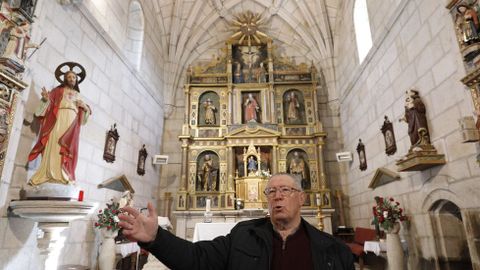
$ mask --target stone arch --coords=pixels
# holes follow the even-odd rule
[[[137,70],[140,70],[142,51],[143,51],[144,31],[145,26],[143,10],[141,4],[135,0],[130,3],[128,10],[128,21],[126,29],[126,37],[124,49],[127,57]]]

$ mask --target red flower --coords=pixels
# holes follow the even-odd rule
[[[391,196],[390,201],[392,201],[393,203],[394,200]]]
[[[99,225],[99,223],[97,222],[95,222],[95,226],[98,227]]]
[[[401,208],[399,208],[399,213],[402,213],[403,211],[403,209]]]
[[[107,229],[111,229],[112,228],[109,224],[109,226],[107,226]]]
[[[99,213],[102,213],[102,210],[99,210]]]

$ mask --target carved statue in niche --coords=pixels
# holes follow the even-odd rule
[[[258,114],[260,111],[260,106],[259,106],[257,101],[253,95],[252,93],[248,93],[248,96],[247,96],[243,105],[244,107],[244,117],[245,123],[249,122],[250,121],[260,122],[259,119]]]
[[[4,147],[4,145],[3,145],[7,138],[8,134],[8,110],[5,108],[1,108],[0,106],[0,151],[2,151]]]
[[[296,150],[290,153],[288,158],[289,162],[288,167],[288,173],[289,173],[297,177],[301,180],[301,184],[303,189],[310,189],[311,184],[310,183],[309,175],[308,166],[305,160],[305,158],[306,154],[302,151],[301,152]]]
[[[404,116],[398,121],[405,121],[408,125],[408,133],[410,138],[411,146],[410,151],[421,150],[421,146],[430,145],[429,130],[427,124],[426,114],[426,110],[425,106],[420,97],[418,91],[412,89],[406,92],[405,107],[405,112]]]
[[[303,96],[301,92],[297,90],[292,90],[285,93],[283,102],[284,106],[284,116],[286,124],[305,124],[304,115]]]
[[[208,98],[204,103],[203,105],[205,110],[205,124],[210,125],[215,125],[216,123],[215,114],[216,108],[213,104],[210,98]]]
[[[91,108],[81,100],[78,85],[82,82],[86,75],[84,68],[79,63],[67,62],[58,66],[55,72],[55,77],[62,84],[49,92],[44,88],[42,88],[42,102],[35,115],[41,119],[41,124],[39,137],[37,142],[29,154],[28,160],[31,161],[37,158],[41,153],[42,157],[40,166],[30,180],[29,185],[36,186],[45,183],[70,184],[75,181],[75,172],[78,156],[78,150],[80,131],[80,126],[85,124],[91,112]],[[69,67],[67,71],[63,71],[65,67]],[[78,68],[80,72],[76,71]]]
[[[217,122],[218,116],[219,98],[217,94],[211,91],[203,93],[199,99],[198,114],[199,120],[198,118],[198,123],[203,125],[210,126],[214,126],[219,124]]]
[[[264,63],[262,62],[260,62],[260,66],[256,69],[256,78],[258,83],[266,83],[266,71],[264,67]]]
[[[218,157],[212,153],[208,153],[199,159],[198,169],[199,167],[197,185],[197,190],[206,191],[215,191],[218,189],[217,185],[218,173],[218,169],[216,165]]]
[[[459,4],[457,8],[458,15],[456,19],[457,31],[458,29],[461,41],[464,45],[469,45],[479,41],[480,25],[479,21],[478,12],[472,7],[468,5],[464,4]]]
[[[249,174],[251,173],[255,173],[258,169],[258,162],[254,156],[250,156],[248,159],[247,168]]]
[[[233,82],[236,83],[243,83],[243,76],[242,74],[241,63],[237,62],[234,69]]]

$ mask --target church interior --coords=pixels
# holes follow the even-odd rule
[[[269,215],[264,190],[271,175],[286,173],[298,179],[306,198],[301,210],[302,217],[312,225],[347,243],[356,259],[356,269],[464,270],[480,268],[480,1],[476,0],[150,0],[1,0],[0,11],[0,269],[167,269],[163,264],[121,235],[117,216],[122,207],[131,206],[146,214],[148,201],[155,206],[160,226],[189,241],[206,240],[205,235],[227,233],[235,223]]]

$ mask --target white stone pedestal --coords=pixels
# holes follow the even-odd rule
[[[31,219],[38,223],[38,240],[37,244],[40,251],[40,255],[43,263],[44,269],[57,269],[58,257],[64,244],[65,238],[61,236],[62,232],[69,227],[69,222],[76,219],[83,218],[92,213],[96,207],[96,203],[71,201],[37,200],[23,200],[10,202],[9,208],[14,214],[23,218]]]

